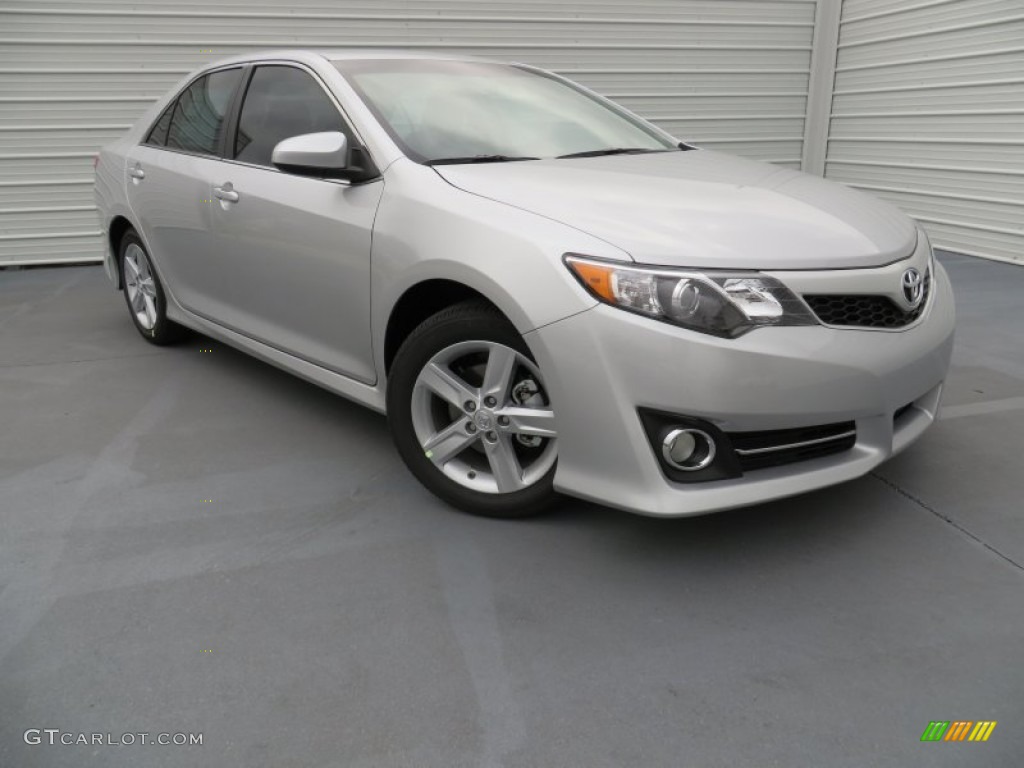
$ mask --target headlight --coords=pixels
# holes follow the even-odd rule
[[[723,337],[734,338],[754,328],[762,326],[817,326],[818,322],[804,303],[778,280],[752,272],[683,271],[650,267],[639,267],[590,259],[570,254],[565,257],[566,264],[590,293],[603,302],[692,330]]]

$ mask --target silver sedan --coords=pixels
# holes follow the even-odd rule
[[[893,207],[835,183],[688,145],[587,89],[539,68],[460,57],[386,52],[279,51],[224,60],[189,75],[96,159],[96,197],[107,244],[106,272],[124,294],[134,326],[150,343],[168,344],[193,328],[387,415],[398,452],[422,485],[454,506],[491,517],[538,513],[560,492],[644,514],[677,517],[742,506],[835,484],[864,474],[920,437],[935,418],[951,353],[954,319],[952,288],[923,231]]]

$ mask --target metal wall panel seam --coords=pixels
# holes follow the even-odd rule
[[[696,115],[659,115],[655,117],[647,116],[647,120],[700,122],[721,120],[725,121],[741,119],[745,120],[754,119],[758,120],[803,119],[805,113],[785,114],[774,115],[770,114],[750,114],[736,113],[738,114]]]
[[[983,80],[930,83],[917,83],[909,85],[892,86],[869,88],[845,89],[838,89],[833,92],[833,96],[858,95],[867,95],[885,93],[919,91],[984,87],[996,85],[1017,85],[1024,84],[1024,78],[992,78]]]
[[[1021,205],[1022,201],[1013,199],[961,194],[918,188],[895,187],[846,181],[847,185],[855,188],[901,194],[907,194],[955,200],[959,200],[1006,205]]]
[[[984,146],[988,145],[997,146],[1024,146],[1024,139],[985,139],[952,137],[902,136],[860,136],[834,135],[829,138],[849,142],[868,142],[921,143],[958,144]]]
[[[780,142],[802,142],[802,136],[786,136],[778,137],[770,136],[766,137],[762,136],[755,137],[736,137],[712,138],[702,139],[687,137],[687,140],[699,144],[749,143]],[[652,122],[658,122],[653,119]]]
[[[49,258],[45,260],[33,259],[17,259],[7,260],[0,257],[0,266],[10,267],[27,266],[36,266],[41,264],[52,265],[60,265],[65,264],[74,265],[101,264],[103,260],[102,256],[76,257],[54,258]]]
[[[696,68],[689,69],[665,68],[653,69],[649,68],[559,68],[561,74],[655,74],[681,75],[704,74],[753,74],[757,75],[782,74],[794,74],[807,75],[809,70],[805,68]],[[39,68],[0,68],[0,74],[129,74],[163,74],[183,76],[192,71],[194,67],[176,69],[134,68],[90,68],[56,69],[47,67]]]
[[[56,103],[79,102],[93,103],[100,102],[128,102],[153,101],[153,96],[142,95],[118,96],[114,95],[102,95],[98,96],[8,96],[0,97],[0,103]]]
[[[840,42],[838,48],[842,50],[881,43],[912,39],[917,39],[930,36],[975,29],[985,28],[1024,20],[1024,14],[994,19],[988,19],[981,21],[943,27],[937,27],[894,35],[871,38],[844,43]]]
[[[0,180],[0,188],[26,186],[46,186],[65,185],[69,186],[78,185],[92,185],[94,182],[92,178],[84,178],[80,179],[56,179],[34,180],[4,181]]]
[[[709,50],[728,51],[810,51],[810,46],[786,45],[750,45],[642,43],[574,42],[472,42],[454,40],[442,42],[416,41],[414,46],[400,45],[400,47],[457,49],[464,48],[486,50],[514,49],[565,50],[684,50],[705,51]],[[197,40],[135,39],[108,39],[0,38],[0,45],[63,45],[68,46],[127,47],[147,45],[196,48]],[[295,45],[294,39],[278,42],[271,40],[202,40],[203,47],[261,47],[265,49],[277,49]],[[337,41],[304,41],[303,48],[343,49],[394,48],[397,43],[393,40],[378,41],[363,41],[356,43],[341,43]]]
[[[14,125],[0,126],[0,132],[25,131],[50,131],[73,130],[79,131],[98,130],[107,130],[111,131],[126,130],[130,128],[132,124],[119,124],[115,125],[97,124],[88,124],[80,125],[70,124],[66,125],[60,124],[50,124],[46,125]]]
[[[95,205],[78,205],[76,206],[58,206],[36,207],[12,208],[0,208],[0,215],[24,214],[29,213],[73,212],[93,211],[97,209]]]
[[[839,23],[841,12],[841,0],[818,0],[815,9],[815,23],[812,41],[812,47],[801,161],[801,170],[820,176],[824,176],[830,125],[830,116],[835,85],[836,67],[838,57]]]
[[[1024,170],[1002,168],[998,169],[975,166],[956,166],[929,164],[897,163],[885,161],[830,158],[827,163],[831,164],[897,168],[917,170],[927,170],[957,172],[984,173],[999,175],[1019,175],[1024,176]]]
[[[925,117],[988,116],[1024,115],[1024,109],[990,109],[984,110],[903,111],[879,112],[834,112],[830,115],[834,118],[879,118],[902,117]]]
[[[1014,48],[990,49],[979,51],[974,51],[930,57],[920,57],[909,59],[893,60],[852,65],[837,65],[836,72],[840,73],[918,64],[930,64],[938,62],[954,61],[1009,54],[1024,53],[1024,47],[1016,47]]]
[[[97,237],[102,233],[98,230],[91,231],[69,232],[32,233],[16,234],[0,234],[0,241],[27,240],[40,240],[57,238],[60,239],[76,237]]]
[[[93,152],[57,152],[55,153],[10,153],[0,154],[0,161],[30,159],[30,160],[45,159],[58,159],[91,158],[97,153]]]
[[[859,15],[855,15],[841,20],[842,24],[854,23],[858,22],[916,11],[939,6],[962,3],[964,0],[929,0],[928,2],[924,2],[914,5],[891,8],[881,11]]]
[[[806,97],[806,93],[802,91],[761,92],[757,91],[747,92],[736,92],[732,91],[718,92],[711,92],[695,91],[683,93],[671,92],[660,93],[656,92],[617,92],[603,91],[602,95],[608,98],[678,98],[682,99],[691,98],[729,98],[798,97],[802,98]],[[803,117],[802,112],[798,117]]]
[[[587,75],[613,74],[630,75],[703,75],[707,74],[724,75],[801,75],[806,76],[810,71],[806,68],[762,68],[750,69],[711,67],[689,68],[645,68],[637,67],[623,68],[563,67],[558,70],[564,74]],[[194,67],[177,70],[161,70],[159,73],[154,69],[104,71],[96,69],[58,70],[46,68],[32,68],[0,69],[0,75],[79,75],[112,74],[128,75],[139,74],[163,74],[181,76],[192,71]],[[638,46],[624,46],[625,51],[644,47],[642,44]],[[784,48],[781,50],[807,50],[804,48]],[[688,50],[693,46],[686,46],[684,50]],[[599,44],[592,44],[596,47],[603,47]],[[731,47],[724,47],[728,50],[735,50]],[[531,45],[524,42],[523,47]],[[735,49],[744,48],[738,45]]]
[[[808,75],[809,70],[805,68],[799,69],[762,68],[757,69],[711,68],[683,69],[639,69],[635,68],[625,69],[559,68],[559,73],[567,75],[606,74],[661,74],[674,75],[679,74],[683,75],[706,74],[752,74],[756,75],[769,74],[789,74]]]
[[[40,67],[0,67],[0,75],[9,74],[125,74],[133,75],[140,74],[166,74],[182,76],[191,72],[192,68],[171,69],[143,68],[62,68]]]
[[[935,217],[931,217],[919,215],[915,215],[914,218],[923,221],[957,227],[995,233],[1011,235],[1019,237],[1024,235],[1024,230],[1000,227],[994,227],[990,225],[985,225],[972,222],[957,221]]]
[[[88,9],[63,10],[59,9],[0,8],[0,15],[34,15],[114,17],[203,19],[208,18],[284,20],[364,21],[383,22],[419,22],[435,24],[452,22],[467,23],[578,24],[613,25],[704,26],[727,26],[808,28],[814,25],[809,22],[776,21],[733,19],[686,19],[627,17],[548,17],[394,14],[352,14],[319,12],[209,11],[182,11],[139,9],[134,8],[123,11]]]

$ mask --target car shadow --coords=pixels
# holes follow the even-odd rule
[[[539,517],[513,521],[483,520],[458,512],[439,501],[409,478],[389,484],[395,494],[394,503],[385,505],[403,522],[425,514],[442,534],[463,527],[462,533],[490,538],[489,530],[513,540],[543,531],[555,535],[584,536],[588,541],[628,559],[640,558],[648,562],[687,560],[691,562],[726,561],[738,558],[771,562],[845,538],[873,537],[897,494],[877,478],[870,475],[839,486],[750,507],[691,517],[659,518],[641,516],[565,496],[559,498],[549,512]],[[198,348],[215,348],[209,360],[225,378],[247,381],[272,400],[281,399],[316,420],[364,442],[365,448],[393,457],[395,473],[406,472],[394,450],[383,415],[198,333],[174,350],[190,355]]]

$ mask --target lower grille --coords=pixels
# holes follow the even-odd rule
[[[804,295],[804,299],[821,322],[828,325],[873,328],[886,328],[890,329],[905,327],[918,319],[926,306],[931,288],[931,275],[930,270],[924,276],[922,301],[915,310],[905,311],[888,297],[879,295]]]
[[[841,453],[850,449],[856,444],[856,427],[853,421],[805,428],[765,431],[728,433],[743,472],[784,465]]]

